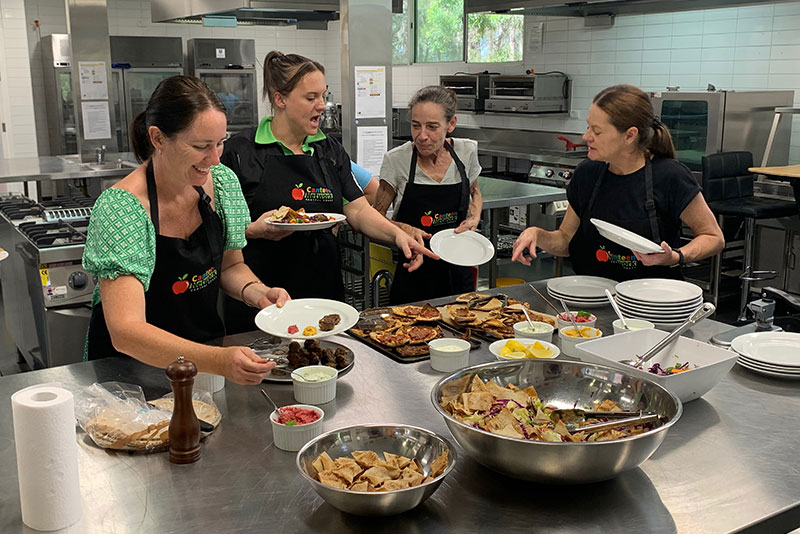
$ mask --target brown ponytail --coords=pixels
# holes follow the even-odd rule
[[[287,96],[293,90],[304,76],[315,71],[319,71],[324,74],[325,70],[321,63],[297,54],[283,54],[282,52],[273,50],[266,55],[263,66],[263,98],[267,99],[274,108],[274,94],[277,92]]]
[[[638,131],[638,149],[646,154],[675,159],[674,147],[668,127],[655,116],[652,104],[647,94],[635,86],[622,84],[610,87],[597,94],[592,103],[608,115],[610,123],[620,132],[624,132],[632,127],[636,127]]]
[[[150,140],[148,128],[155,125],[168,138],[187,129],[192,123],[198,114],[212,108],[225,114],[225,108],[217,95],[202,81],[195,77],[179,75],[165,79],[159,83],[150,98],[146,109],[138,114],[131,123],[130,130],[131,147],[138,160],[143,162],[152,156],[154,148]]]

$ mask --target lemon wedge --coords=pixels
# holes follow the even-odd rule
[[[505,354],[503,354],[503,357],[507,359],[523,359],[528,358],[528,352],[525,352],[520,351],[516,352],[508,352]]]
[[[525,353],[527,350],[525,346],[520,342],[512,339],[510,340],[501,348],[500,353],[501,356],[505,356],[510,353],[515,352],[520,352]]]
[[[534,345],[528,347],[528,351],[527,351],[531,358],[551,358],[553,354],[552,349],[544,346],[537,347]]]

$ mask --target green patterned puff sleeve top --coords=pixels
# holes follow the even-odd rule
[[[154,227],[148,213],[137,198],[130,192],[117,188],[109,188],[99,196],[93,207],[83,258],[83,266],[85,270],[98,278],[115,279],[121,275],[133,275],[143,284],[144,292],[148,290],[156,259]],[[215,208],[223,223],[223,235],[225,250],[239,250],[247,244],[244,233],[250,222],[249,210],[242,194],[238,178],[228,167],[221,164],[211,168],[214,191]],[[99,284],[95,289],[92,305],[100,301]]]

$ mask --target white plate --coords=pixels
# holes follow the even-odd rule
[[[4,260],[4,259],[8,258],[9,254],[8,251],[4,250],[5,249],[0,249],[0,261]]]
[[[481,265],[489,261],[494,255],[495,251],[491,242],[481,234],[471,231],[455,234],[453,229],[445,229],[434,234],[430,241],[431,250],[443,260],[452,264],[471,267]]]
[[[617,282],[613,280],[600,277],[575,275],[577,276],[568,276],[550,279],[547,284],[547,288],[554,293],[563,295],[569,297],[581,299],[607,299],[604,292],[607,288],[613,296]]]
[[[787,379],[800,379],[800,374],[790,374],[768,370],[766,369],[750,365],[745,363],[740,360],[737,360],[737,364],[753,372],[771,377]]]
[[[333,220],[309,223],[287,223],[266,221],[268,224],[283,230],[302,231],[319,230],[331,227],[340,222],[343,222],[346,218],[345,214],[335,213],[306,213],[307,216],[312,216],[320,214],[324,215],[328,217],[333,217]]]
[[[606,297],[601,298],[587,297],[580,297],[568,294],[562,293],[548,289],[548,293],[554,296],[561,298],[591,302],[607,301]]]
[[[283,338],[296,339],[318,339],[341,333],[352,327],[358,322],[359,314],[357,310],[349,305],[335,300],[308,298],[288,301],[281,309],[274,305],[263,309],[256,315],[255,322],[257,327],[263,332]],[[339,314],[342,320],[330,331],[323,331],[319,329],[319,321],[324,315]],[[317,328],[318,333],[307,337],[302,334],[304,327],[313,326]],[[294,334],[288,334],[288,328],[292,325],[296,325],[299,330]]]
[[[633,308],[638,308],[650,311],[651,310],[656,310],[659,312],[673,313],[671,312],[693,309],[702,304],[703,300],[702,298],[698,298],[679,304],[662,304],[633,300],[627,297],[620,295],[616,295],[615,298],[620,305],[626,305]]]
[[[555,299],[559,299],[563,300],[569,307],[573,308],[598,308],[611,305],[610,304],[607,299],[594,301],[592,300],[586,300],[566,298],[562,296],[556,295],[552,293],[548,292],[549,296]]]
[[[552,350],[552,356],[545,358],[529,358],[533,360],[553,359],[559,356],[561,351],[560,351],[559,347],[549,342],[528,338],[512,338],[510,339],[504,339],[493,342],[489,347],[490,352],[499,360],[504,361],[509,361],[510,359],[500,356],[500,351],[507,342],[513,340],[518,341],[526,346],[532,345],[537,342]]]
[[[734,339],[731,346],[736,352],[758,362],[775,365],[800,368],[800,333],[780,332],[761,332],[743,335]]]
[[[600,235],[619,245],[629,248],[634,251],[642,253],[660,253],[664,250],[657,244],[637,234],[626,229],[598,219],[592,218],[589,221],[596,226]]]
[[[643,301],[644,303],[685,304],[702,296],[702,290],[699,286],[683,281],[671,279],[647,278],[631,280],[617,284],[616,293],[636,301]]]
[[[769,364],[764,363],[753,360],[743,355],[739,355],[739,360],[746,364],[751,365],[749,366],[757,367],[775,372],[784,372],[790,374],[796,374],[800,375],[800,367],[784,366]]]

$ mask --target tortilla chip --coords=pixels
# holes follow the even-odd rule
[[[369,491],[369,484],[366,480],[362,480],[353,484],[349,489],[353,491],[362,491],[364,492]]]
[[[390,464],[402,470],[408,466],[411,462],[411,459],[400,455],[396,455],[388,452],[383,452],[384,456],[386,460],[386,463]]]
[[[487,426],[490,431],[497,430],[507,427],[512,427],[515,431],[521,435],[519,428],[519,423],[518,421],[507,407],[503,407],[495,416],[488,420]]]
[[[413,459],[411,463],[408,467],[414,470],[419,473],[424,475],[424,471],[418,460],[414,459]]]
[[[531,385],[522,390],[524,392],[530,397],[535,399],[539,398],[538,394],[535,389],[534,386]]]
[[[556,424],[553,430],[557,433],[561,435],[561,436],[570,437],[571,434],[567,428],[563,421],[559,420]]]
[[[409,486],[412,487],[419,485],[425,477],[423,474],[417,472],[413,469],[409,467],[403,470],[402,474],[401,479],[409,481]]]
[[[325,471],[332,471],[334,468],[334,462],[331,458],[326,452],[322,452],[313,462],[312,460],[312,465],[317,472],[318,473]]]
[[[503,435],[508,437],[519,438],[524,438],[523,434],[513,426],[505,426],[498,429],[489,429],[490,432],[494,434]]]
[[[388,491],[396,490],[405,489],[409,487],[409,481],[400,479],[398,480],[389,480],[385,482],[382,487]]]
[[[329,471],[324,471],[319,473],[318,474],[318,478],[321,483],[335,488],[342,489],[347,489],[347,485],[346,481],[334,473]]]
[[[348,482],[346,483],[351,484],[354,480],[363,470],[361,466],[354,460],[347,458],[340,458],[336,460],[337,468],[332,472]],[[349,462],[340,462],[340,460],[349,460]]]
[[[350,454],[355,458],[355,460],[358,464],[366,469],[379,465],[381,460],[377,453],[373,451],[354,451]]]
[[[401,470],[397,467],[392,464],[386,463],[388,462],[381,461],[377,467],[381,467],[386,469],[387,473],[390,478],[394,479],[400,476]]]
[[[360,475],[360,480],[367,480],[371,484],[377,487],[386,481],[392,479],[389,473],[385,467],[377,466],[368,469]]]
[[[595,401],[594,403],[595,407],[595,411],[622,411],[620,407],[613,401],[608,399],[601,401]]]
[[[430,476],[435,478],[444,472],[448,464],[449,452],[450,451],[446,450],[432,462],[430,466],[431,470]]]
[[[472,381],[471,382],[469,392],[484,392],[488,391],[487,387],[481,379],[477,375],[473,375]]]
[[[465,409],[470,412],[483,411],[489,410],[491,408],[493,401],[493,397],[491,393],[487,392],[474,392],[470,393],[463,393],[461,396],[461,401],[463,402]]]

